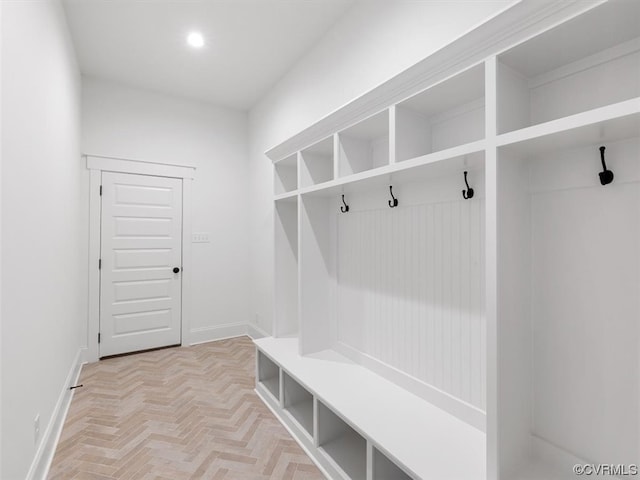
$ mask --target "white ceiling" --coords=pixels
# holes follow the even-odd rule
[[[189,97],[239,109],[247,109],[254,105],[282,75],[286,73],[300,57],[320,39],[355,0],[64,0],[65,11],[83,74],[115,81],[160,92]],[[202,31],[206,43],[204,49],[196,50],[186,46],[186,35],[193,30]]]

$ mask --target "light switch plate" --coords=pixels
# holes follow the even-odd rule
[[[210,243],[209,234],[210,233],[193,233],[192,236],[192,243]]]

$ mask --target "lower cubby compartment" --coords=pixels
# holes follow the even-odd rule
[[[278,401],[280,397],[279,391],[280,389],[280,374],[278,365],[263,353],[258,351],[257,357],[258,365],[258,382],[264,386],[273,396]]]
[[[284,408],[300,425],[312,438],[313,436],[313,396],[302,386],[287,373],[283,371],[283,402]]]
[[[373,446],[372,453],[373,457],[372,461],[373,469],[373,474],[372,476],[373,480],[412,480],[412,477],[407,474],[386,456],[376,448]]]
[[[467,423],[333,350],[324,350],[308,355],[301,355],[299,338],[278,338],[269,337],[256,340],[259,358],[269,357],[282,370],[282,403],[275,402],[259,381],[256,391],[329,479],[374,480],[432,479],[445,480],[485,480],[487,451],[485,432]],[[308,428],[309,417],[313,422],[314,428]]]
[[[348,478],[354,479],[366,479],[366,440],[350,426],[330,409],[321,402],[318,402],[318,443],[321,450],[338,465]]]

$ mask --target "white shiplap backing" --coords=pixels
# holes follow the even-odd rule
[[[338,217],[338,341],[480,409],[485,410],[486,346],[485,341],[484,288],[484,198],[464,199],[433,200],[392,209],[379,202],[379,207],[352,212]]]

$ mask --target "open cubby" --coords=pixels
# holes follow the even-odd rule
[[[318,445],[334,463],[335,462],[350,479],[357,480],[366,478],[366,440],[343,420],[321,402],[318,402]]]
[[[400,103],[395,106],[396,150],[396,161],[400,162],[475,141],[483,139],[485,134],[485,83],[484,64],[480,64],[440,83]]]
[[[398,172],[391,175],[364,179],[354,183],[302,195],[301,230],[301,354],[308,354],[327,349],[333,349],[357,362],[366,362],[370,368],[448,411],[453,412],[479,428],[483,428],[486,403],[486,317],[484,307],[484,229],[485,207],[484,154],[476,153]],[[464,171],[475,195],[468,200],[463,197]],[[389,208],[389,183],[398,202],[398,208]],[[350,207],[349,213],[340,213],[341,191]]]
[[[275,173],[274,178],[274,193],[277,195],[293,191],[297,189],[298,185],[297,157],[296,153],[276,163],[274,166]]]
[[[400,468],[386,456],[381,452],[377,448],[373,447],[372,452],[373,457],[372,462],[373,470],[372,480],[413,480],[413,478]]]
[[[259,351],[257,355],[258,366],[258,383],[262,384],[273,396],[278,401],[280,397],[280,371],[279,366],[263,353]]]
[[[607,2],[585,13],[510,49],[498,57],[497,87],[498,97],[498,133],[504,133],[615,103],[640,97],[640,2],[631,1],[627,2]]]
[[[389,111],[385,110],[360,122],[353,126],[342,131],[338,135],[338,151],[339,159],[338,174],[342,177],[387,165],[389,161]]]
[[[298,207],[297,196],[292,198],[282,199],[275,202],[275,280],[275,303],[274,336],[280,337],[298,334]]]
[[[501,423],[498,450],[501,454],[501,478],[519,479],[542,478],[549,480],[565,479],[575,463],[640,464],[640,304],[637,299],[640,271],[640,128],[634,137],[612,140],[594,135],[589,141],[576,143],[543,138],[503,147],[498,151],[498,214],[499,236],[498,304],[499,353],[502,387],[499,391]],[[600,183],[600,146],[604,146],[608,169],[614,172],[613,182],[604,186]],[[572,131],[555,137],[579,138]]]
[[[300,187],[306,187],[321,184],[329,181],[334,178],[334,137],[331,136],[307,148],[303,149],[300,153]]]
[[[335,235],[337,201],[330,197],[310,195],[301,195],[300,236],[301,242],[299,275],[300,279],[300,303],[299,308],[300,316],[300,354],[313,353],[328,348],[331,340],[331,328],[333,316],[332,300],[335,290]]]
[[[288,374],[284,371],[283,376],[283,402],[284,408],[302,427],[312,438],[313,436],[313,395]]]

